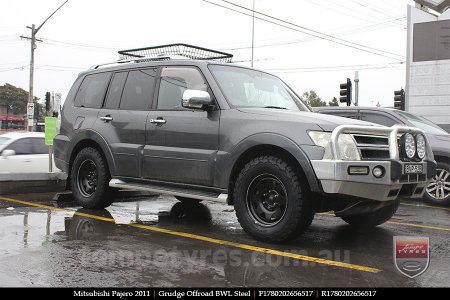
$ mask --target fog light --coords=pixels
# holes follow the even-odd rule
[[[348,174],[351,175],[368,175],[369,173],[369,167],[365,166],[349,166],[348,170]]]
[[[381,178],[385,175],[385,171],[384,167],[380,166],[377,166],[373,168],[372,173],[376,178]]]

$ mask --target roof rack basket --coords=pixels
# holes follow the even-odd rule
[[[231,62],[233,55],[226,53],[196,46],[180,43],[172,44],[157,46],[118,51],[120,60],[134,60],[139,61],[170,59],[170,56],[182,57],[184,58],[198,60],[212,60],[229,63]]]

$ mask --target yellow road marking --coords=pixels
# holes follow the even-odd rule
[[[440,207],[436,206],[424,205],[418,205],[410,203],[401,203],[401,205],[407,206],[411,206],[420,208],[422,207],[427,208],[438,209],[443,210],[450,211],[450,208]]]
[[[418,224],[409,223],[394,221],[388,221],[385,223],[399,225],[409,227],[414,227],[428,229],[439,230],[446,231],[450,231],[450,228],[441,227],[435,226],[422,225]],[[320,213],[320,215],[322,215],[336,217],[336,215],[331,213]]]
[[[387,223],[392,224],[400,225],[405,226],[423,228],[428,229],[441,230],[446,231],[450,231],[450,228],[439,227],[435,226],[431,226],[416,224],[410,223],[406,223],[395,221],[387,221]]]
[[[139,224],[128,224],[128,226],[147,230],[155,232],[167,234],[211,243],[221,245],[257,252],[265,253],[305,261],[337,267],[373,273],[380,273],[382,270],[374,268],[342,262],[324,259],[276,250],[268,248],[259,247],[208,237],[189,233],[174,231],[158,227]],[[74,213],[74,211],[66,209],[53,207],[46,205],[29,202],[0,196],[0,200],[42,208],[58,211]],[[75,213],[77,215],[89,218],[110,222],[114,222],[114,219],[83,213]]]

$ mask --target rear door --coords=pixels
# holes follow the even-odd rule
[[[98,115],[98,119],[95,124],[95,130],[99,132],[106,140],[112,152],[114,160],[116,164],[116,172],[115,176],[129,177],[136,178],[141,177],[141,156],[145,141],[145,129],[147,116],[152,103],[157,71],[156,67],[126,71],[116,72],[111,82],[103,108]]]
[[[182,108],[182,94],[187,89],[201,90],[210,92],[212,99],[213,96],[201,71],[195,67],[184,66],[182,67],[162,67],[159,81],[156,100],[147,120],[146,135],[146,145],[144,149],[143,168],[143,176],[148,179],[199,185],[211,186],[213,182],[213,174],[215,158],[218,148],[219,121],[220,111],[217,106],[211,112]]]

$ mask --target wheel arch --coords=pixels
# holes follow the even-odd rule
[[[228,184],[228,204],[233,204],[233,200],[232,198],[235,181],[240,171],[245,165],[248,162],[257,157],[266,155],[279,157],[286,160],[293,165],[294,169],[298,172],[300,177],[306,179],[304,182],[307,190],[314,192],[322,192],[321,188],[306,154],[299,146],[289,139],[283,136],[275,134],[263,134],[250,137],[243,141],[237,146],[231,155],[234,159],[228,160],[231,161],[228,172],[223,172],[229,176],[225,178]]]
[[[70,176],[73,163],[77,154],[84,148],[88,147],[92,147],[99,151],[99,152],[105,160],[107,168],[111,175],[115,174],[115,164],[112,153],[109,147],[103,137],[98,133],[92,130],[86,130],[79,133],[76,139],[74,139],[69,148],[68,155],[69,159],[68,172],[68,178],[67,182],[70,183]]]

